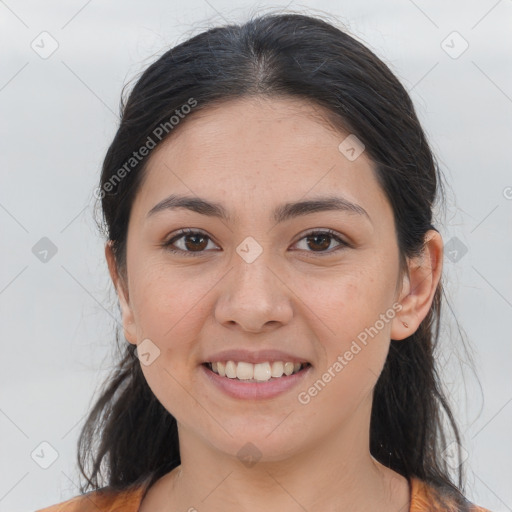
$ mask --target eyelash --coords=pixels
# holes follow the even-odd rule
[[[203,232],[198,230],[184,229],[179,231],[176,235],[166,242],[162,244],[164,248],[172,253],[195,257],[204,254],[205,250],[199,251],[188,251],[180,249],[172,248],[172,244],[173,244],[180,239],[188,235],[202,235],[210,241],[212,241],[210,237]],[[327,230],[313,230],[304,234],[298,241],[297,243],[306,238],[316,235],[328,235],[341,244],[333,250],[325,251],[305,251],[313,253],[316,256],[320,256],[329,255],[337,251],[350,246],[350,244],[341,239],[335,231],[329,229]]]

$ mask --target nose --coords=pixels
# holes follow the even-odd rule
[[[293,306],[291,300],[293,294],[283,278],[269,263],[271,263],[262,255],[254,261],[249,264],[243,260],[234,267],[220,284],[220,293],[215,308],[215,315],[217,322],[229,328],[237,327],[243,331],[256,333],[286,325],[293,316]]]

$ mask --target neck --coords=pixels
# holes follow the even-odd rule
[[[238,458],[212,448],[196,437],[193,432],[179,425],[181,465],[166,476],[166,506],[162,510],[168,509],[170,502],[175,510],[206,510],[210,512],[240,512],[304,510],[309,512],[346,511],[356,512],[370,510],[406,512],[409,508],[409,487],[406,479],[382,465],[372,458],[369,451],[369,428],[361,428],[361,421],[353,421],[337,431],[322,439],[322,443],[307,448],[300,452],[277,460],[264,457],[252,464],[243,462]],[[366,412],[369,426],[370,408]]]

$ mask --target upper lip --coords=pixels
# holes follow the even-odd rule
[[[272,349],[264,349],[255,351],[251,351],[242,349],[232,349],[218,352],[207,357],[204,362],[225,362],[227,361],[246,362],[254,364],[265,362],[273,362],[277,361],[299,363],[305,363],[309,362],[307,359],[278,350]]]

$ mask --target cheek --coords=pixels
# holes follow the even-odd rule
[[[199,327],[198,318],[203,311],[207,300],[206,291],[212,287],[215,281],[205,276],[201,278],[194,278],[190,276],[186,269],[171,269],[167,266],[162,264],[146,264],[134,278],[132,286],[131,302],[133,306],[135,320],[142,336],[153,339],[165,348],[170,341],[185,340],[193,334],[194,326]]]
[[[349,339],[355,338],[361,331],[374,325],[381,315],[392,309],[394,288],[396,283],[390,269],[376,263],[372,267],[365,263],[361,262],[360,266],[349,269],[343,269],[338,273],[331,273],[326,280],[311,280],[297,279],[294,283],[294,290],[310,311],[309,315],[312,322],[315,315],[317,319],[316,324],[325,326],[331,340],[338,340],[343,345]],[[386,322],[384,326],[378,325],[380,331],[389,332],[390,322]]]
[[[148,339],[158,347],[158,355],[150,365],[142,364],[141,368],[148,384],[157,398],[168,411],[176,417],[183,417],[183,411],[200,415],[196,401],[183,390],[189,386],[191,377],[197,370],[199,359],[197,340],[201,338],[201,332],[205,317],[212,306],[205,294],[215,283],[210,284],[208,279],[194,279],[186,277],[186,272],[173,271],[161,265],[146,266],[134,289],[133,301],[139,341]]]
[[[194,405],[188,402],[179,383],[185,383],[197,368],[198,361],[197,346],[202,323],[200,317],[205,314],[206,301],[204,284],[190,279],[186,284],[177,276],[178,272],[170,272],[161,265],[147,265],[139,276],[134,275],[131,293],[131,299],[137,331],[137,343],[144,342],[153,356],[151,364],[146,365],[141,357],[141,367],[149,386],[155,395],[169,412],[173,413],[183,407]]]
[[[395,284],[393,273],[384,271],[382,266],[378,264],[373,268],[366,266],[364,271],[345,273],[337,280],[331,281],[330,285],[317,288],[308,305],[317,317],[315,324],[322,327],[317,333],[324,351],[324,356],[319,369],[322,381],[337,382],[329,386],[334,399],[348,404],[372,388],[381,372],[389,349],[391,324],[395,314],[393,307],[393,292]],[[346,396],[346,389],[351,389],[351,396]]]

